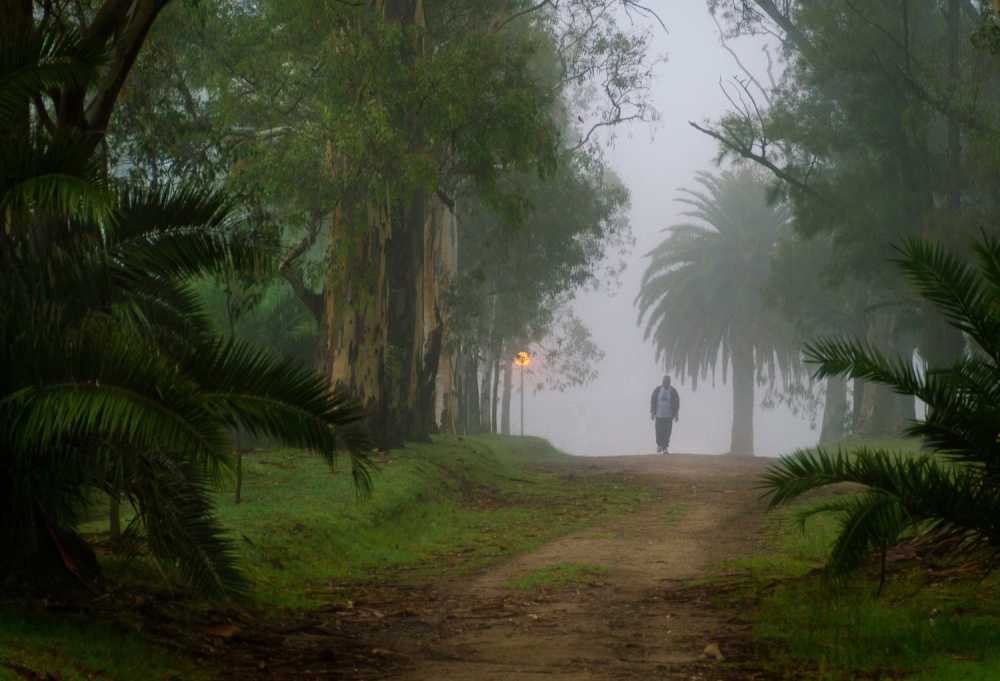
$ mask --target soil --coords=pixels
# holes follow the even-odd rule
[[[707,681],[769,678],[757,661],[745,610],[720,597],[724,584],[697,585],[699,578],[719,575],[719,566],[729,559],[751,556],[760,550],[763,507],[756,485],[769,460],[672,454],[581,459],[555,467],[562,475],[629,480],[655,488],[655,498],[623,516],[563,537],[476,574],[441,583],[388,588],[362,602],[309,614],[279,630],[231,614],[217,631],[204,631],[212,643],[204,662],[234,679],[392,679],[400,681],[521,680],[703,679]],[[586,587],[550,587],[517,592],[506,585],[514,579],[561,563],[606,567]]]

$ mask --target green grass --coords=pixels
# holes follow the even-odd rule
[[[297,450],[260,451],[244,456],[243,504],[234,505],[229,495],[218,495],[218,515],[239,545],[245,570],[254,584],[254,602],[267,610],[312,608],[343,597],[342,583],[349,582],[355,589],[382,583],[462,574],[511,553],[529,549],[554,536],[622,512],[653,495],[646,489],[616,483],[564,478],[541,469],[542,465],[572,460],[540,438],[484,437],[480,438],[438,437],[432,445],[411,445],[382,458],[371,499],[357,501],[348,471],[331,472],[317,457]],[[153,568],[147,565],[143,574],[148,581],[160,578]],[[108,564],[111,575],[123,574],[114,560]],[[89,526],[93,532],[106,529],[102,519]]]
[[[912,678],[922,681],[1000,678],[1000,605],[997,600],[1000,579],[971,573],[947,579],[936,577],[917,564],[892,569],[880,596],[877,569],[858,574],[841,589],[824,586],[819,573],[837,529],[836,519],[829,515],[812,516],[804,527],[795,519],[795,512],[809,506],[808,500],[794,507],[781,509],[772,513],[767,530],[769,551],[766,555],[728,563],[721,567],[739,586],[732,595],[742,603],[749,597],[758,604],[755,616],[755,642],[774,673],[786,678],[835,680]],[[913,452],[917,449],[908,441],[868,442],[863,445],[885,448],[900,448],[901,442]],[[834,489],[825,494],[844,492]]]
[[[256,599],[268,607],[309,608],[335,598],[341,581],[372,583],[433,578],[464,573],[507,554],[532,548],[552,536],[623,511],[650,495],[647,491],[601,482],[568,481],[530,465],[568,460],[538,438],[470,438],[443,437],[430,446],[412,445],[385,458],[371,499],[355,504],[348,474],[330,475],[321,462],[303,452],[272,452],[249,457],[245,463],[245,503],[238,506],[220,499],[220,516],[239,535],[246,567],[257,586]]]
[[[47,614],[34,612],[27,616],[0,610],[0,681],[11,681],[31,678],[79,681],[98,678],[119,679],[207,679],[196,666],[152,647],[137,634],[114,622],[96,623],[79,614]]]
[[[365,597],[366,591],[417,580],[451,579],[508,555],[535,547],[549,538],[619,514],[654,496],[649,489],[583,476],[553,474],[553,465],[573,460],[539,438],[482,437],[478,438],[440,437],[431,445],[416,445],[384,455],[371,499],[357,502],[348,471],[331,472],[317,457],[296,450],[255,451],[244,460],[243,503],[236,507],[229,492],[218,495],[218,517],[231,530],[253,588],[251,606],[259,616],[279,617],[286,613]],[[0,609],[0,681],[25,673],[43,678],[93,678],[96,669],[115,679],[197,678],[183,660],[175,661],[137,634],[127,613],[56,618],[35,607],[9,604]],[[101,557],[109,579],[123,589],[165,589],[159,569],[141,559],[126,568],[114,556]],[[107,522],[101,508],[84,529],[99,540],[107,537]]]
[[[589,588],[596,585],[599,581],[599,577],[610,573],[610,569],[598,566],[583,564],[564,563],[541,569],[508,582],[505,586],[510,589],[526,591],[547,588]]]
[[[670,503],[664,507],[665,513],[663,520],[667,523],[671,523],[678,522],[681,518],[686,508],[683,504]]]

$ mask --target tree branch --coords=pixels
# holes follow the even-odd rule
[[[805,51],[811,48],[811,43],[807,37],[794,23],[789,17],[781,12],[772,0],[753,0],[756,5],[773,21],[785,32],[786,40],[794,45],[800,52]]]
[[[716,132],[689,121],[689,125],[717,140],[726,148],[742,157],[766,167],[780,179],[786,182],[802,192],[812,194],[814,189],[778,166],[764,156],[756,153],[751,149],[738,144]]]
[[[116,59],[112,61],[94,97],[81,114],[87,129],[98,133],[102,137],[124,83],[136,60],[150,28],[162,10],[170,0],[109,0],[100,10],[86,33],[88,38],[102,45],[111,39],[117,41]]]
[[[313,213],[307,226],[306,235],[289,249],[280,262],[278,270],[282,277],[292,286],[293,290],[314,316],[317,321],[321,320],[323,309],[323,296],[309,289],[292,265],[299,258],[304,254],[315,244],[318,234],[319,227],[322,221],[322,216],[318,213]]]

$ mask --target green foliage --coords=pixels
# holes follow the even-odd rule
[[[991,652],[997,648],[997,629],[1000,613],[996,608],[997,578],[961,572],[952,577],[937,577],[917,563],[892,564],[884,584],[876,587],[877,577],[832,592],[816,570],[827,559],[840,525],[834,513],[811,513],[815,500],[790,505],[772,514],[765,555],[722,565],[727,580],[736,587],[731,596],[744,608],[749,598],[753,603],[754,638],[770,672],[785,677],[835,680],[857,678],[915,678],[919,679],[992,678],[1000,667],[1000,660]],[[821,498],[828,501],[849,496],[850,491],[826,489]],[[867,442],[864,447],[878,449],[894,448],[898,442]],[[844,442],[845,453],[853,451],[854,446]],[[914,453],[913,440],[903,444]]]
[[[777,672],[798,678],[839,679],[857,678],[859,674],[873,675],[877,678],[897,678],[899,674],[918,679],[992,678],[1000,669],[1000,658],[992,652],[1000,643],[996,632],[1000,614],[992,603],[997,585],[992,581],[977,588],[969,583],[926,585],[918,578],[893,580],[878,598],[869,589],[829,596],[816,582],[792,583],[773,590],[761,609],[754,637],[773,652],[769,665]]]
[[[233,321],[234,337],[257,347],[269,348],[283,355],[296,359],[304,366],[310,366],[314,360],[318,331],[315,319],[285,283],[280,280],[272,280],[270,284],[263,287]],[[221,334],[228,335],[228,317],[230,313],[226,292],[219,289],[213,281],[204,280],[197,285],[200,294],[204,297],[216,329]]]
[[[590,332],[569,310],[575,290],[615,285],[624,265],[624,256],[634,242],[626,215],[629,204],[628,192],[611,172],[578,153],[557,172],[541,181],[526,174],[510,174],[503,183],[510,194],[525,196],[526,206],[516,219],[474,202],[463,225],[458,277],[451,283],[446,301],[451,312],[452,341],[473,353],[485,348],[523,348],[539,360],[525,372],[537,386],[560,390],[592,380],[603,353],[590,339]]]
[[[33,193],[30,201],[11,205],[0,233],[0,343],[6,350],[0,366],[0,541],[0,571],[28,580],[46,542],[57,541],[63,556],[93,488],[120,495],[136,510],[136,521],[125,534],[133,551],[143,545],[167,568],[175,568],[184,581],[207,595],[239,594],[246,589],[232,546],[214,517],[209,487],[220,482],[232,463],[228,437],[235,427],[313,449],[331,466],[340,448],[350,451],[356,483],[364,490],[369,484],[367,440],[356,427],[361,411],[342,394],[329,395],[327,386],[291,361],[238,342],[222,342],[212,333],[204,309],[188,282],[197,276],[251,270],[274,247],[265,240],[234,239],[229,200],[214,190],[181,185],[113,187],[100,174],[54,179],[60,190]],[[58,168],[60,149],[71,168],[81,148],[63,145],[38,121],[37,113],[23,121],[0,121],[4,133],[24,123],[32,134],[8,137],[0,177],[31,187],[31,179],[45,171],[30,161],[54,152],[52,165]],[[112,209],[101,217],[71,197],[89,192],[108,196]],[[31,103],[49,94],[49,80],[35,80]],[[11,87],[0,99],[24,97],[24,88]],[[70,555],[65,562],[79,572],[80,557]]]
[[[849,0],[727,3],[709,0],[709,9],[724,21],[727,37],[749,34],[780,37],[781,77],[769,68],[767,76],[733,83],[734,108],[706,131],[721,143],[720,158],[749,159],[772,174],[776,193],[788,198],[794,209],[796,238],[782,243],[774,263],[767,294],[805,341],[832,333],[865,335],[891,353],[910,354],[915,344],[923,359],[932,364],[950,363],[961,352],[961,337],[943,324],[930,306],[916,306],[899,273],[882,266],[902,239],[918,235],[950,247],[960,247],[968,235],[994,223],[999,158],[995,58],[969,44],[970,35],[989,41],[996,31],[988,15],[963,2],[856,3]]]
[[[290,235],[299,235],[315,216],[338,215],[322,224],[333,231],[309,255],[332,272],[363,250],[371,225],[364,211],[389,204],[398,213],[415,197],[436,195],[461,215],[459,267],[465,274],[448,281],[453,341],[481,346],[514,338],[528,343],[557,328],[546,350],[560,366],[545,383],[562,386],[587,380],[599,354],[577,324],[552,321],[565,293],[620,273],[622,263],[604,261],[632,241],[624,215],[627,193],[605,170],[591,133],[624,121],[656,118],[645,96],[650,80],[646,31],[618,25],[605,0],[575,0],[562,7],[476,0],[437,1],[423,4],[424,20],[385,21],[371,8],[339,3],[265,2],[250,6],[220,0],[199,6],[200,21],[188,20],[192,10],[180,4],[168,8],[152,39],[150,58],[139,62],[135,83],[145,91],[124,106],[112,151],[146,178],[176,167],[180,174],[225,175],[227,184],[254,201]],[[301,277],[338,304],[378,288],[371,272],[352,274],[349,295],[323,275]],[[504,299],[498,315],[482,301],[491,287]],[[589,132],[572,129],[578,115],[594,127]],[[307,258],[299,257],[290,267],[301,275]],[[504,331],[488,339],[493,318]],[[188,145],[201,135],[199,151]]]
[[[863,342],[847,339],[823,340],[807,348],[807,356],[819,365],[820,376],[842,374],[888,385],[901,394],[913,395],[927,404],[927,417],[912,424],[907,434],[920,440],[932,452],[918,455],[895,454],[879,449],[862,449],[853,454],[800,451],[778,463],[762,480],[774,507],[827,484],[850,482],[865,486],[861,494],[821,505],[819,509],[837,512],[843,524],[828,565],[830,576],[842,577],[858,567],[866,557],[897,545],[905,535],[915,534],[918,542],[945,542],[951,555],[963,560],[978,555],[992,563],[996,558],[998,500],[999,496],[997,387],[1000,383],[1000,349],[997,345],[997,301],[1000,294],[1000,243],[990,237],[973,246],[975,264],[919,240],[908,241],[901,251],[901,264],[922,296],[933,303],[973,344],[971,351],[948,368],[928,370],[914,366],[910,358],[891,358]]]
[[[577,589],[593,587],[599,583],[600,577],[610,573],[610,568],[591,565],[564,563],[540,569],[532,573],[519,577],[509,582],[506,586],[511,589],[526,591],[549,588],[572,588]]]

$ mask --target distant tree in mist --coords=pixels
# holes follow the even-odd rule
[[[652,338],[666,369],[676,371],[682,380],[690,376],[694,386],[721,362],[724,383],[731,361],[733,374],[733,421],[730,454],[753,456],[753,418],[756,378],[774,380],[779,372],[787,376],[798,364],[798,351],[786,326],[764,303],[759,289],[766,277],[772,252],[781,234],[790,228],[791,213],[785,206],[768,204],[766,182],[751,170],[743,169],[714,175],[700,172],[696,179],[704,190],[681,189],[685,196],[677,200],[693,207],[682,214],[698,221],[667,227],[668,237],[651,252],[635,303],[639,311],[639,324],[646,323],[645,339]]]
[[[720,159],[748,159],[765,171],[795,209],[795,232],[803,244],[789,248],[781,280],[804,283],[814,296],[797,284],[785,289],[780,307],[807,340],[835,332],[857,333],[890,354],[915,355],[933,367],[946,368],[963,356],[966,339],[934,307],[916,299],[899,273],[885,263],[896,256],[894,247],[914,235],[962,252],[968,236],[995,230],[1000,164],[996,35],[987,5],[959,0],[888,2],[781,0],[707,0],[726,39],[746,35],[769,35],[775,37],[775,68],[731,82],[731,110],[710,125],[691,124],[720,142]],[[854,379],[854,433],[872,438],[899,433],[916,417],[913,396],[896,394],[887,385]],[[812,276],[819,286],[803,281]]]

